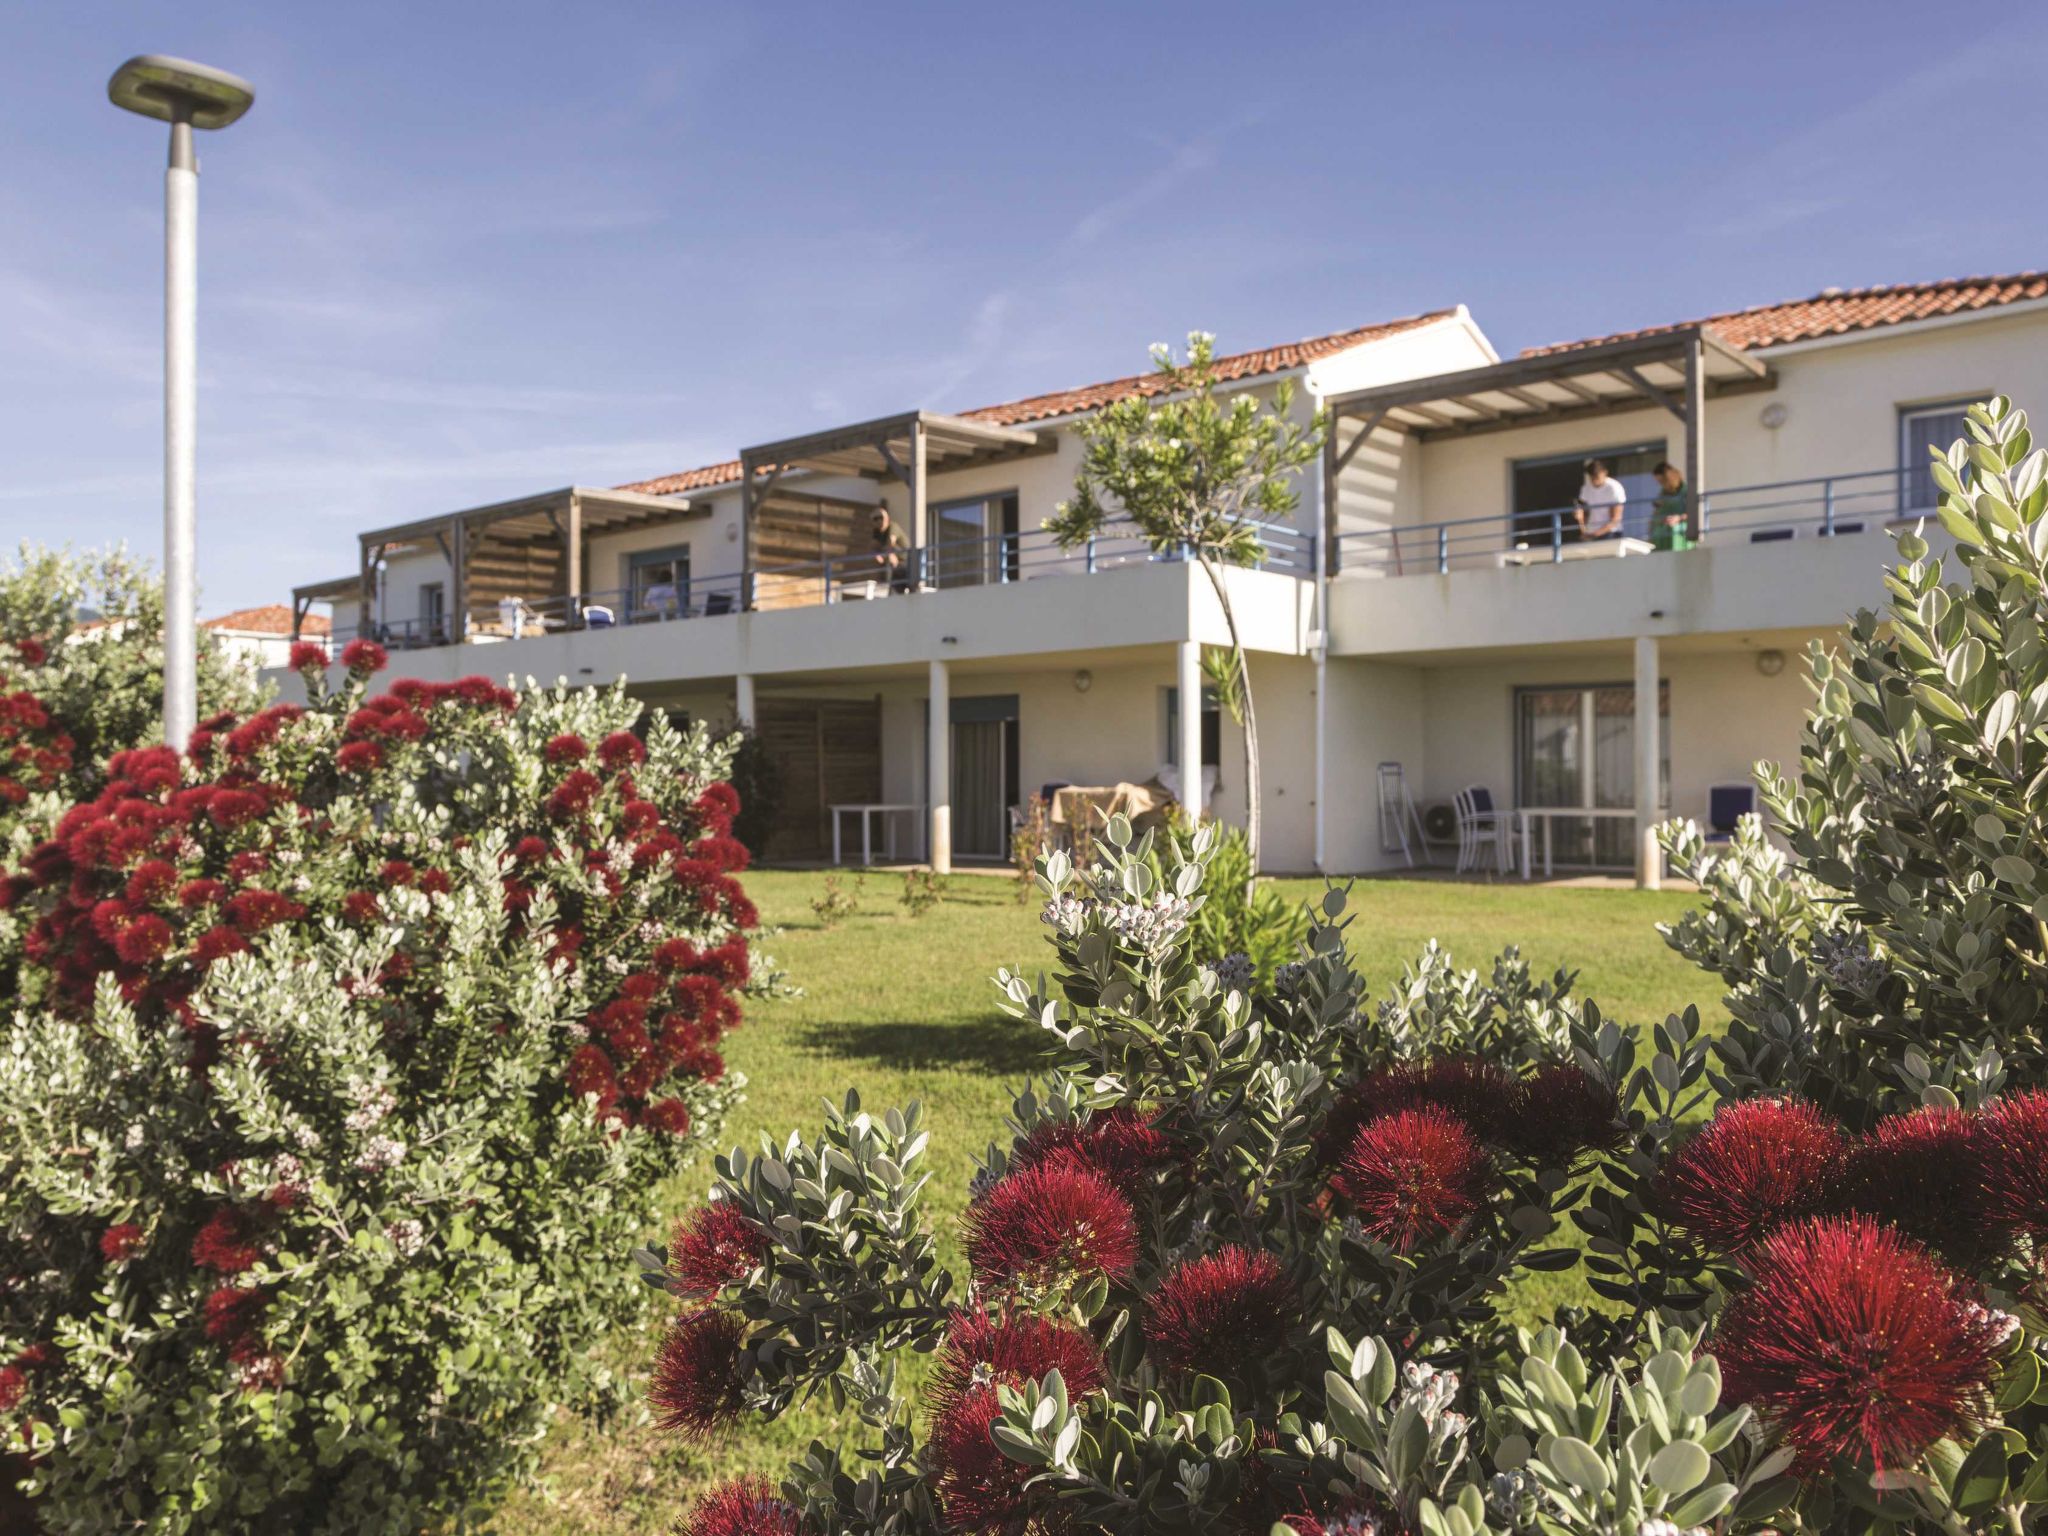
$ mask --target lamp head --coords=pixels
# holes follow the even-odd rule
[[[198,129],[221,129],[240,119],[254,102],[254,87],[236,75],[201,64],[162,55],[142,55],[128,61],[115,72],[108,84],[109,99],[120,108],[165,122],[183,121]]]

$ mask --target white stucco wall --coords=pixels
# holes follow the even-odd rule
[[[1904,407],[2008,393],[2021,406],[2048,405],[2048,311],[1988,312],[1959,323],[1931,323],[1755,352],[1778,373],[1777,388],[1708,402],[1704,490],[1891,469],[1899,463],[1899,410]],[[1662,439],[1675,462],[1683,452],[1683,428],[1675,417],[1646,405],[1645,410],[1589,420],[1425,443],[1412,455],[1418,500],[1403,504],[1402,517],[1423,522],[1505,514],[1510,506],[1509,475],[1512,461]],[[1774,430],[1761,425],[1760,414],[1771,403],[1786,407],[1786,421]]]

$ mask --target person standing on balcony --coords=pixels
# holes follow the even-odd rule
[[[877,569],[875,579],[886,582],[891,591],[907,591],[911,587],[904,538],[893,525],[889,509],[878,504],[871,515],[871,532],[872,558]]]
[[[1626,493],[1620,482],[1610,472],[1605,462],[1597,458],[1587,460],[1583,466],[1585,477],[1574,510],[1579,536],[1582,540],[1607,537],[1621,531],[1626,502]]]
[[[1658,463],[1653,472],[1661,493],[1653,500],[1649,542],[1658,551],[1682,551],[1693,547],[1688,524],[1688,496],[1682,472],[1668,461]]]

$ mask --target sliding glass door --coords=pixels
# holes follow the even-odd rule
[[[1631,684],[1521,688],[1515,694],[1517,749],[1516,803],[1521,806],[1629,809],[1635,806],[1635,695]],[[1553,819],[1551,830],[1556,864],[1587,867],[1631,867],[1634,842],[1633,819],[1609,816]],[[1660,804],[1669,804],[1669,686],[1659,684]]]
[[[1017,497],[1012,492],[985,497],[935,504],[930,512],[936,584],[943,588],[978,585],[1016,578]]]

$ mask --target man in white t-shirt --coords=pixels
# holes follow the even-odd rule
[[[1575,505],[1575,517],[1581,540],[1603,538],[1619,532],[1622,528],[1626,499],[1625,490],[1603,461],[1596,458],[1587,460],[1583,466],[1585,477]]]

